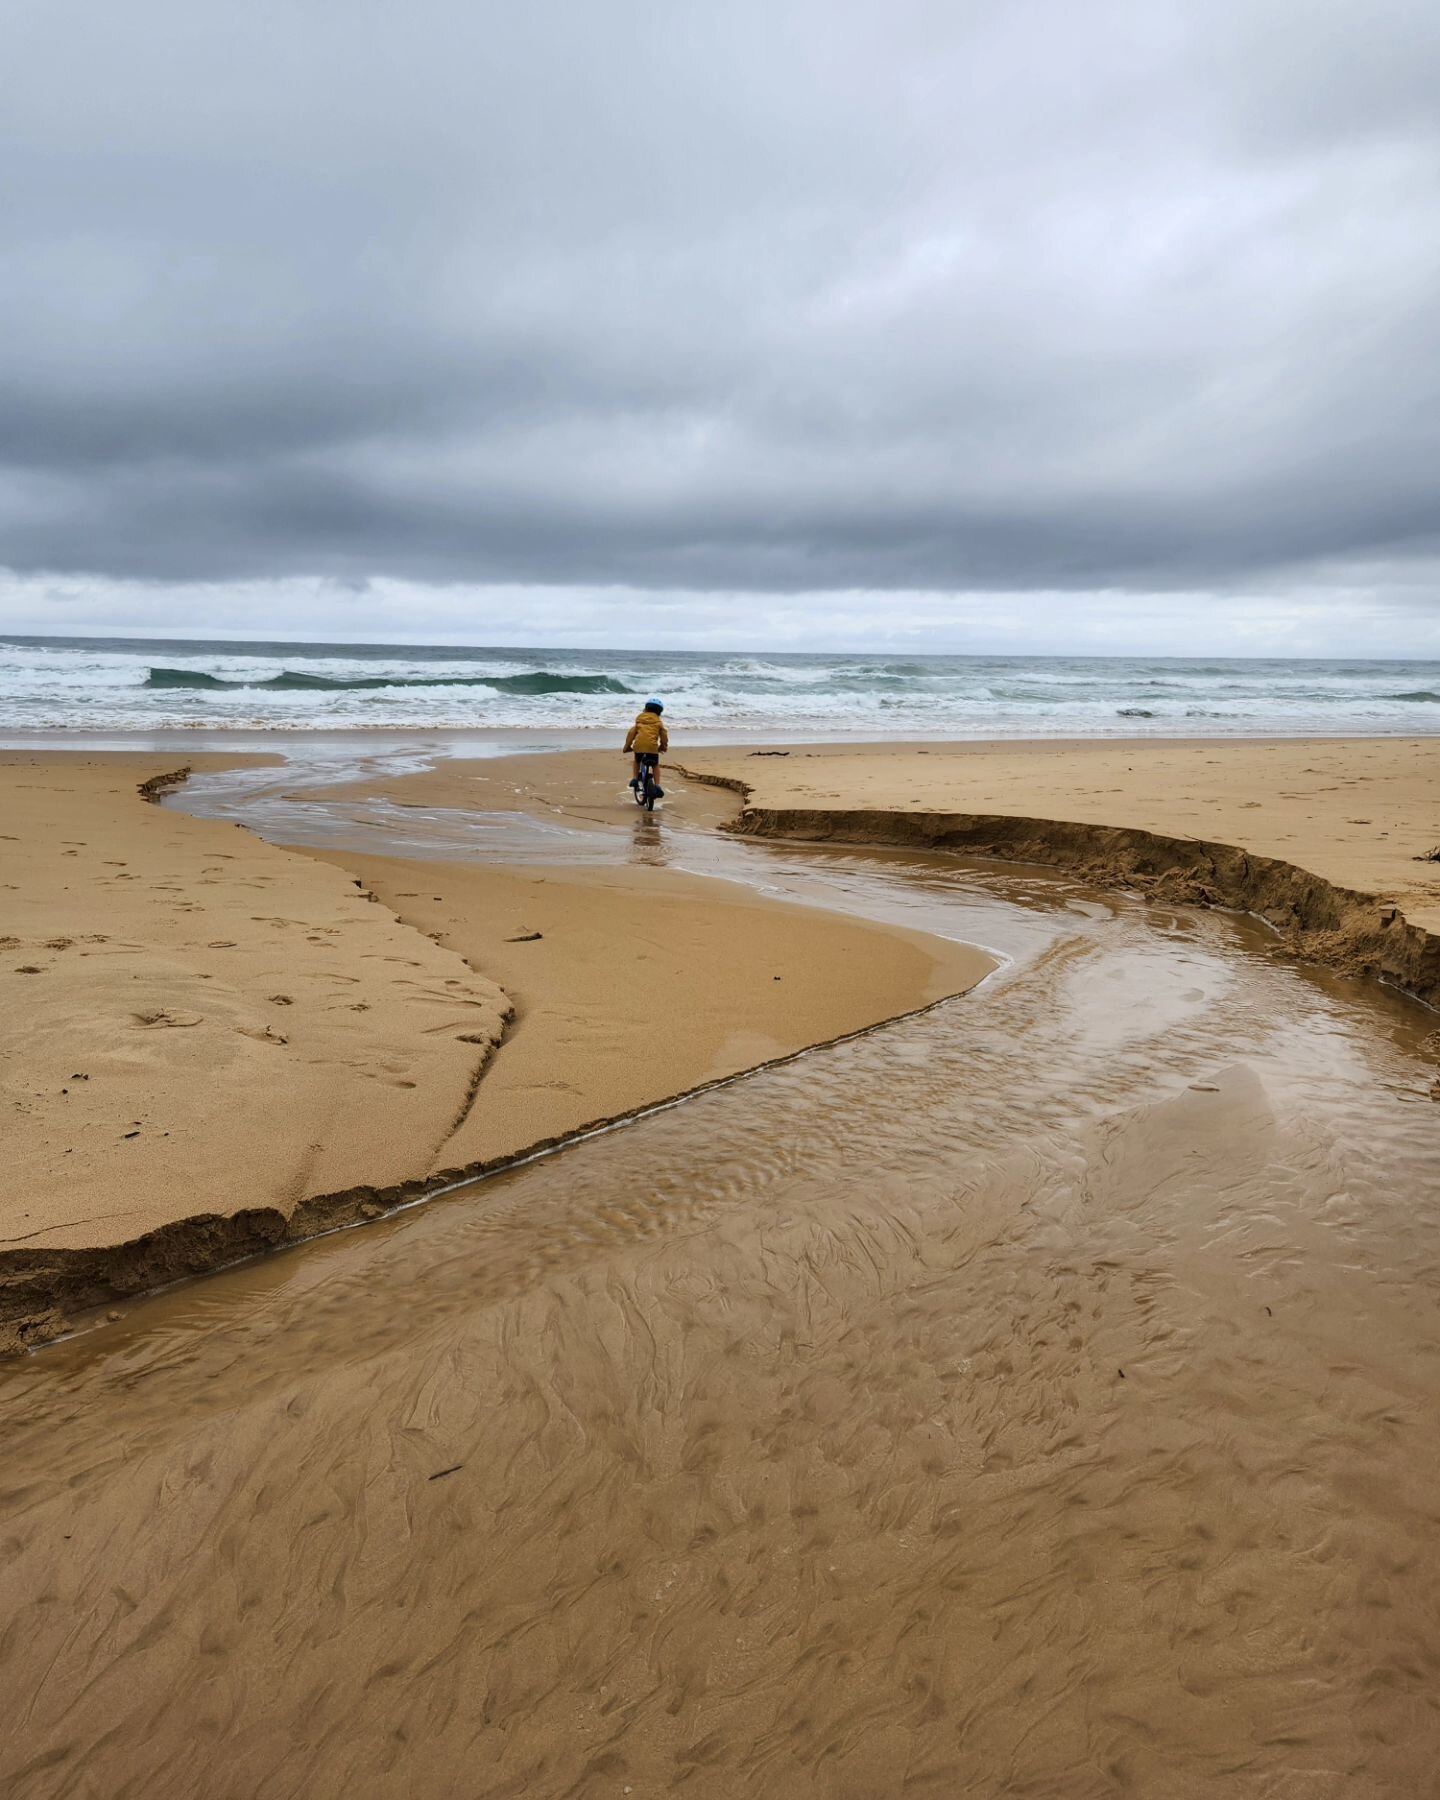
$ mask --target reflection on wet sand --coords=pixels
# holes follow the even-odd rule
[[[579,1145],[400,1219],[164,1296],[109,1330],[0,1371],[5,1535],[0,1640],[11,1687],[0,1782],[10,1796],[415,1795],[1204,1795],[1373,1796],[1428,1792],[1440,1739],[1440,1541],[1436,1521],[1440,1156],[1416,1009],[1285,968],[1253,933],[1216,916],[1148,912],[1040,877],[926,859],[743,846],[775,886],[991,943],[1014,959],[981,993]]]

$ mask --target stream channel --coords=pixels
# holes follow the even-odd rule
[[[132,1307],[122,1321],[0,1368],[0,1645],[12,1675],[0,1737],[0,1788],[11,1800],[635,1795],[740,1796],[1396,1796],[1433,1792],[1440,1736],[1440,1124],[1423,1042],[1437,1020],[1401,997],[1289,964],[1255,922],[1092,891],[1051,872],[933,855],[753,842],[685,826],[683,805],[619,829],[555,818],[447,813],[326,795],[338,783],[424,765],[424,750],[355,756],[328,748],[271,768],[195,777],[174,803],[288,843],[539,865],[590,859],[660,863],[990,947],[1004,963],[975,993],[603,1132],[388,1219],[194,1282]]]

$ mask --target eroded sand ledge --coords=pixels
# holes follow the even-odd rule
[[[1371,739],[1358,749],[1365,758],[1391,756],[1404,779],[1349,775],[1344,785],[1370,784],[1364,795],[1317,807],[1313,799],[1338,790],[1316,783],[1316,796],[1276,788],[1303,775],[1327,778],[1356,765],[1355,744],[1164,745],[1163,779],[1178,784],[1170,793],[1142,798],[1136,790],[1157,779],[1158,758],[1150,746],[945,746],[888,750],[761,751],[733,751],[696,753],[679,764],[689,778],[731,789],[742,797],[742,813],[724,829],[755,837],[947,850],[1062,868],[1096,884],[1129,888],[1167,903],[1225,907],[1263,918],[1296,957],[1388,983],[1440,1009],[1440,912],[1440,865],[1423,860],[1440,816],[1429,781],[1440,781],[1440,740],[1397,745]],[[1178,791],[1185,780],[1207,790],[1205,812],[1218,826],[1243,824],[1237,809],[1261,815],[1248,830],[1260,837],[1280,812],[1307,863],[1336,865],[1374,882],[1364,888],[1348,886],[1321,869],[1214,838],[1163,829],[1168,811],[1177,827],[1195,796]],[[1387,822],[1370,851],[1337,843],[1335,812],[1360,805]],[[1082,812],[1096,800],[1117,813],[1149,811],[1156,824],[1119,825],[1082,817],[1046,816],[1039,809],[1060,801]],[[1015,812],[953,808],[969,789],[990,798],[1005,783]],[[824,804],[797,804],[825,782]],[[1424,923],[1406,918],[1397,895]],[[1089,783],[1122,780],[1107,792]],[[1143,781],[1122,781],[1138,765]],[[1370,828],[1369,817],[1345,823]]]
[[[0,1343],[39,1342],[64,1326],[61,1312],[148,1288],[384,1209],[438,1156],[462,1120],[512,1007],[501,988],[405,925],[343,873],[266,844],[235,828],[140,804],[183,777],[159,756],[9,756],[2,759],[4,881],[0,893],[0,1094],[6,1153],[0,1180]]]
[[[505,1181],[501,1204],[448,1207],[277,1271],[260,1267],[4,1374],[1,1606],[12,1667],[0,1786],[19,1800],[85,1791],[184,1800],[210,1792],[372,1800],[415,1794],[782,1796],[1116,1795],[1389,1800],[1433,1787],[1440,1561],[1434,1490],[1440,1146],[1401,1006],[1298,977],[1282,958],[1239,954],[1232,925],[1200,913],[1179,924],[1129,905],[1051,918],[1024,978],[852,1052],[683,1109]],[[419,867],[392,876],[422,928],[452,934],[455,913],[416,882]],[[738,843],[733,862],[808,861]]]
[[[276,848],[233,826],[144,805],[185,776],[163,757],[60,755],[2,758],[5,867],[18,876],[0,888],[0,974],[11,999],[0,1018],[7,1162],[0,1194],[0,1346],[16,1349],[57,1335],[70,1313],[348,1225],[667,1100],[886,1022],[975,985],[994,961],[968,947],[816,913],[661,869],[603,878],[388,863],[371,886],[351,860]],[[637,919],[645,917],[643,1007],[590,980],[588,966],[634,949]],[[504,944],[538,916],[551,937],[506,954]],[[484,1078],[520,1002],[520,1023],[492,1088]]]
[[[660,867],[497,867],[386,858],[359,852],[326,852],[401,918],[499,981],[515,1002],[515,1020],[482,1080],[469,1114],[446,1148],[459,1172],[481,1170],[654,1105],[887,1023],[970,989],[995,966],[993,958],[971,946],[766,898],[734,883]]]

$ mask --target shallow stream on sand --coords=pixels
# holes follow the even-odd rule
[[[1147,907],[1040,873],[935,857],[744,843],[660,822],[615,833],[556,820],[391,817],[317,795],[284,813],[310,841],[523,860],[639,856],[987,944],[1009,960],[977,993],[607,1132],[396,1218],[161,1295],[113,1327],[0,1369],[1,1651],[11,1678],[0,1787],[16,1800],[74,1796],[767,1796],[1408,1795],[1430,1791],[1440,1740],[1440,1120],[1419,1042],[1436,1022],[1406,1001],[1290,968],[1245,921]],[[274,789],[196,784],[186,802],[283,836]]]

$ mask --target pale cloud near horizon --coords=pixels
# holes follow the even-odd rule
[[[930,0],[738,0],[721,10],[642,0],[510,8],[459,0],[222,8],[201,0],[21,0],[0,25],[0,54],[19,72],[0,125],[0,566],[0,629],[489,641],[793,646],[923,642],[941,648],[1436,654],[1440,649],[1440,10],[1420,0],[1214,0],[1021,0],[1006,8]]]
[[[1016,655],[1345,656],[1440,660],[1440,608],[1382,579],[1362,590],[1154,594],[1124,592],[881,593],[871,590],[769,594],[520,585],[482,589],[381,579],[367,583],[304,580],[152,583],[0,576],[0,637],[11,634],[501,646],[794,652],[887,650]]]

